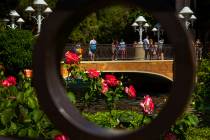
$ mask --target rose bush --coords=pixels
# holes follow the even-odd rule
[[[131,84],[128,88],[122,83],[120,79],[119,79],[114,75],[110,73],[108,74],[101,75],[101,74],[102,73],[95,69],[88,69],[86,70],[79,67],[80,62],[77,55],[78,54],[68,51],[65,54],[65,63],[67,70],[68,68],[69,75],[68,73],[69,76],[66,81],[67,81],[67,85],[71,85],[75,83],[79,79],[83,82],[77,83],[79,84],[78,88],[82,88],[82,83],[86,83],[86,87],[85,94],[81,97],[84,105],[84,107],[88,107],[98,99],[100,98],[104,98],[107,106],[108,110],[114,109],[115,108],[115,104],[120,98],[128,96],[130,98],[134,98],[136,97],[136,93],[135,89]],[[71,86],[72,88],[69,88],[69,90],[73,89],[76,86]],[[67,80],[70,79],[69,81]]]
[[[9,76],[6,78],[3,71],[0,70],[0,82],[1,80],[0,87],[0,135],[3,136],[9,136],[28,137],[35,138],[39,137],[47,139],[52,139],[55,135],[60,133],[59,131],[55,129],[53,124],[49,121],[47,117],[41,109],[38,103],[38,99],[37,99],[35,91],[31,84],[31,79],[27,77],[25,77],[22,72],[17,77]]]

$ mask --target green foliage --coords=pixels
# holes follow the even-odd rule
[[[189,113],[187,113],[185,114],[178,119],[175,124],[171,127],[171,131],[175,133],[182,139],[186,138],[185,137],[184,133],[191,127],[196,127],[198,125],[199,121],[198,117],[196,115]]]
[[[0,62],[2,62],[7,70],[12,74],[16,74],[22,69],[27,68],[31,68],[32,64],[32,50],[34,39],[32,34],[30,31],[20,30],[15,30],[9,29],[1,32],[0,33]]]
[[[210,136],[210,128],[207,127],[201,128],[192,127],[188,129],[185,134],[186,138],[186,140],[209,140]]]
[[[193,96],[194,97],[193,100],[194,100],[196,109],[200,110],[198,111],[209,112],[210,110],[210,60],[208,59],[202,59],[200,63],[197,72],[197,81]]]
[[[141,124],[141,120],[142,122],[143,115],[133,111],[117,110],[112,110],[110,115],[110,112],[98,112],[94,114],[89,113],[85,113],[81,114],[84,115],[86,119],[104,128],[111,128],[128,129],[136,129],[142,127]],[[151,121],[152,120],[148,117],[147,116],[144,120],[144,125],[150,123]]]
[[[133,42],[133,41],[138,39],[138,34],[134,32],[133,27],[132,29],[131,25],[135,20],[138,16],[143,15],[146,19],[153,27],[154,23],[154,18],[150,15],[141,9],[139,8],[132,8],[119,5],[113,5],[115,6],[107,7],[91,14],[82,21],[79,25],[74,28],[72,34],[71,32],[69,39],[74,43],[81,41],[79,42],[84,43],[89,43],[90,39],[94,36],[95,36],[98,43],[111,43],[113,39],[118,39],[119,41],[122,37],[126,42]]]
[[[43,137],[47,139],[52,138],[57,134],[59,133],[48,119],[44,112],[40,110],[40,109],[34,88],[31,85],[31,80],[29,79],[25,79],[23,75],[21,73],[19,76],[19,80],[18,85],[9,87],[6,87],[0,86],[0,135],[5,136],[31,137],[32,138]],[[1,72],[1,79],[2,77],[3,76]]]

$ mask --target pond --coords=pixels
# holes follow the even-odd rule
[[[155,107],[154,113],[157,115],[164,106],[167,100],[172,86],[172,82],[171,80],[159,75],[157,75],[146,73],[140,73],[134,72],[136,73],[130,72],[115,72],[114,75],[118,76],[116,77],[124,76],[126,80],[123,83],[127,81],[134,86],[137,92],[137,97],[134,99],[123,98],[119,100],[116,104],[116,109],[122,110],[126,110],[135,111],[140,113],[141,109],[139,103],[143,98],[146,95],[150,95],[154,103]],[[85,112],[89,112],[94,113],[100,111],[107,111],[106,104],[104,100],[105,99],[99,99],[96,101],[90,104],[89,108],[84,108],[84,106],[80,99],[82,93],[83,94],[85,90],[85,84],[80,81],[78,81],[76,85],[71,85],[68,87],[76,93],[76,96],[77,100],[76,107],[80,110],[81,110]]]

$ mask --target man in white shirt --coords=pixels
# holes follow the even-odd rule
[[[89,41],[91,42],[88,44],[90,44],[89,48],[89,52],[90,58],[93,62],[95,59],[95,55],[97,42],[93,36],[93,39]]]

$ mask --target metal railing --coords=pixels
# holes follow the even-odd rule
[[[168,44],[163,44],[162,50],[160,50],[158,46],[155,49],[155,53],[154,53],[149,50],[149,52],[147,58],[144,57],[146,56],[141,56],[146,54],[142,53],[143,54],[136,53],[140,51],[139,49],[144,49],[140,47],[133,47],[133,45],[131,44],[126,44],[125,56],[123,57],[120,49],[116,49],[116,57],[113,56],[112,45],[110,44],[97,44],[97,47],[95,55],[96,58],[94,59],[97,61],[101,61],[120,60],[161,60],[172,60],[174,57],[174,49],[172,45]],[[77,44],[67,44],[64,50],[64,53],[70,50],[81,55],[83,61],[87,61],[90,60],[89,49],[89,45],[87,44],[81,45],[82,52],[76,45]]]

